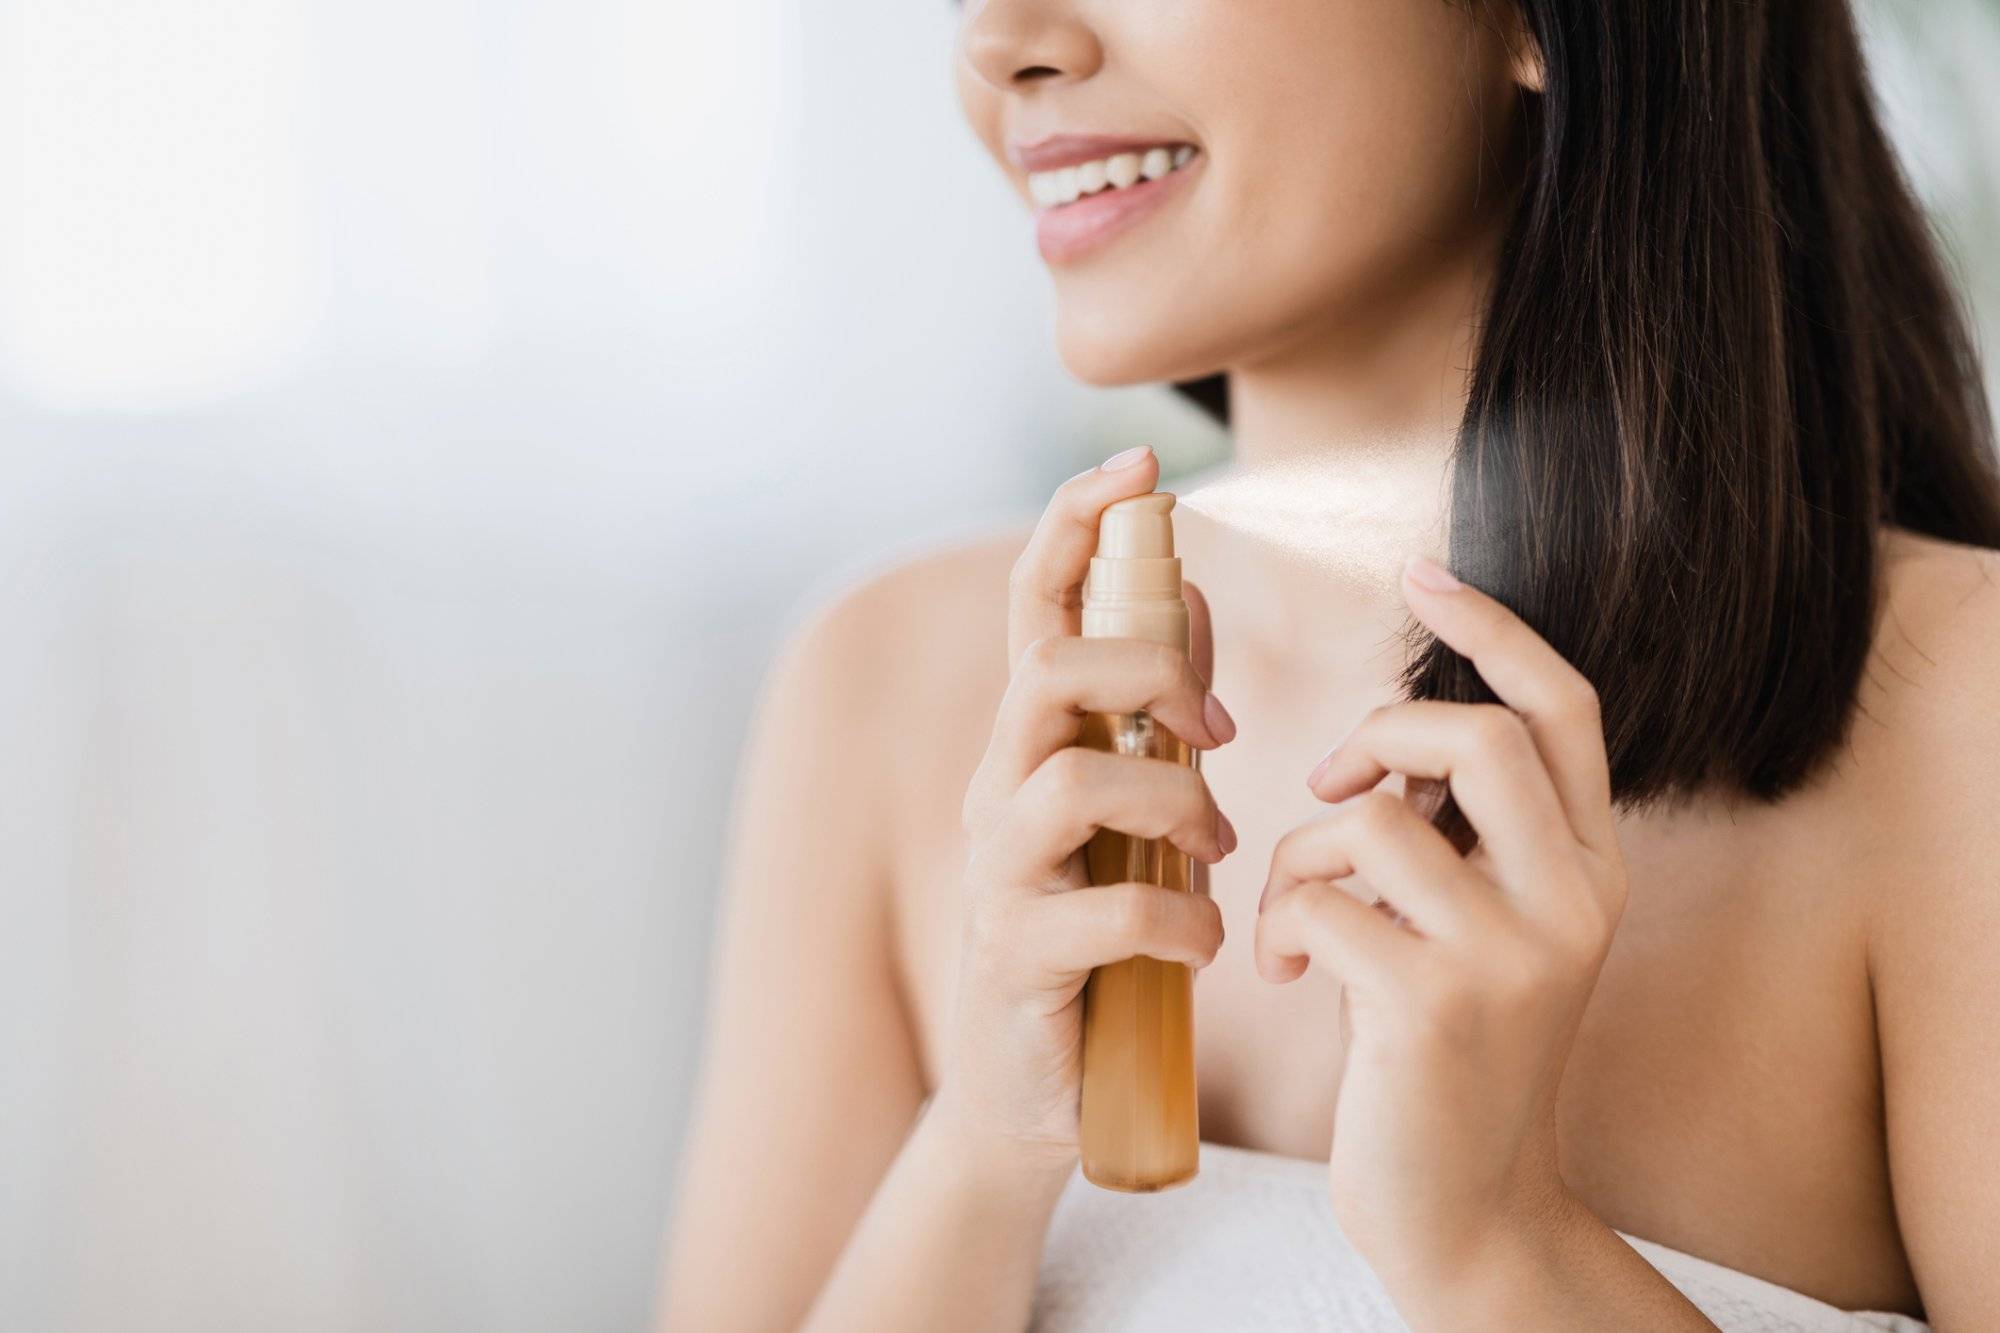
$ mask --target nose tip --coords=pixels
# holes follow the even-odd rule
[[[1042,80],[1088,77],[1101,64],[1101,50],[1091,30],[1068,13],[1068,5],[1021,0],[990,0],[965,20],[961,39],[964,57],[986,83],[1001,91],[1020,90]]]

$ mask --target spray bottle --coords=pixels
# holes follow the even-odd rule
[[[1198,1133],[1192,1017],[1192,968],[1185,963],[1140,956],[1093,969],[1084,991],[1080,1136],[1081,1164],[1085,1177],[1102,1188],[1147,1193],[1190,1180],[1198,1170]],[[1157,492],[1118,501],[1101,512],[1097,550],[1085,581],[1082,635],[1149,639],[1189,654],[1189,613],[1181,589],[1181,563],[1174,553],[1171,493]],[[1091,885],[1138,881],[1193,892],[1193,858],[1164,839],[1137,838],[1105,828],[1094,834],[1084,850]],[[1108,751],[1150,757],[1199,768],[1199,752],[1144,711],[1125,714],[1086,714],[1079,744]]]

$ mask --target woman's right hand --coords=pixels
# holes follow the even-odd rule
[[[1099,827],[1169,842],[1209,865],[1235,848],[1236,836],[1197,770],[1167,760],[1102,752],[1077,745],[1084,713],[1146,711],[1196,748],[1212,748],[1234,737],[1235,726],[1192,661],[1168,647],[1147,641],[1079,638],[1081,590],[1105,505],[1152,489],[1158,466],[1149,449],[1119,467],[1103,466],[1068,480],[1054,495],[1010,578],[1009,651],[1012,673],[989,743],[962,805],[969,840],[959,981],[950,1045],[930,1114],[975,1148],[994,1150],[1016,1168],[1065,1174],[1077,1159],[1083,988],[1092,968],[1142,954],[1201,967],[1213,958],[1224,937],[1220,913],[1208,895],[1139,883],[1088,886],[1081,849]],[[1206,611],[1195,591],[1189,597],[1200,642],[1195,656],[1208,661]]]

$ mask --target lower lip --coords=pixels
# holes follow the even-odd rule
[[[1065,205],[1046,207],[1035,214],[1035,231],[1038,248],[1045,263],[1064,264],[1092,252],[1145,219],[1177,193],[1185,178],[1200,166],[1206,154],[1197,154],[1192,160],[1160,178],[1117,189],[1107,189]]]

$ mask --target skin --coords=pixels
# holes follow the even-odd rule
[[[1003,145],[1059,129],[1190,139],[1208,155],[1194,189],[1107,248],[1053,269],[1063,358],[1082,379],[1113,384],[1231,371],[1235,470],[1393,454],[1407,465],[1371,499],[1370,541],[1330,571],[1181,510],[1176,525],[1197,626],[1191,671],[1139,646],[1076,640],[1075,602],[1101,507],[1158,483],[1150,454],[1066,482],[1037,526],[907,563],[819,608],[773,666],[742,771],[700,1092],[666,1253],[665,1328],[1022,1328],[1048,1219],[1074,1164],[1076,999],[1090,965],[1143,952],[1197,964],[1197,1072],[1203,1138],[1326,1162],[1335,1212],[1412,1327],[1710,1327],[1612,1228],[1629,1231],[1848,1308],[1923,1312],[1939,1330],[1970,1329],[2000,1302],[2000,1157],[1984,1127],[2000,1122],[2000,835],[1991,814],[2000,756],[2000,556],[1884,528],[1881,612],[1851,735],[1810,787],[1770,806],[1711,795],[1638,813],[1610,807],[1593,694],[1551,648],[1477,588],[1426,589],[1405,559],[1441,553],[1440,470],[1463,400],[1470,322],[1492,246],[1516,92],[1539,77],[1517,31],[1442,3],[1178,0],[1167,22],[1154,6],[993,0],[967,7],[956,56],[967,120],[1027,195]],[[1069,853],[1099,824],[1172,840],[1198,858],[1201,893],[1080,891]],[[1393,704],[1399,630],[1411,616],[1470,657],[1505,705]],[[1147,707],[1204,751],[1200,778],[1073,749],[1079,710]],[[1462,860],[1410,808],[1446,780],[1483,837]]]

